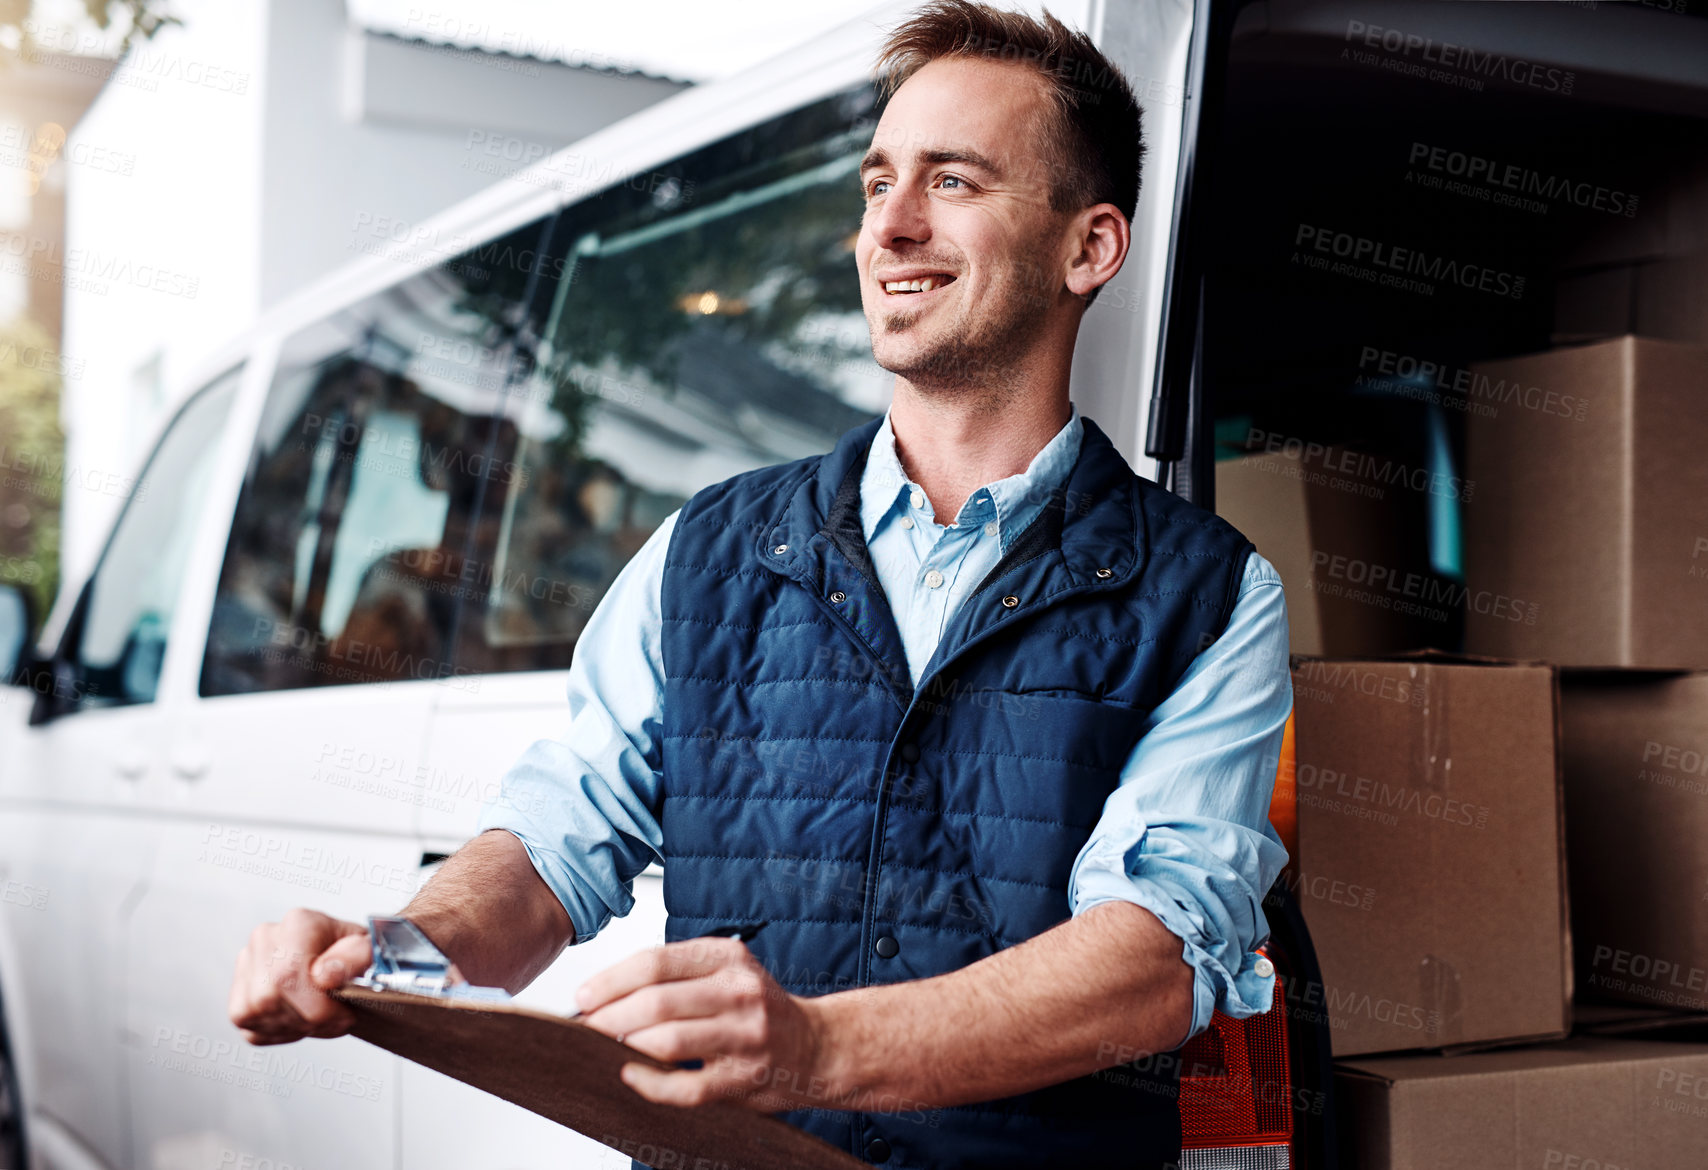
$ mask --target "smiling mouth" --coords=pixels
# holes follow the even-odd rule
[[[949,274],[933,274],[929,276],[910,280],[890,281],[881,282],[886,295],[909,295],[932,291],[952,283],[956,278]]]

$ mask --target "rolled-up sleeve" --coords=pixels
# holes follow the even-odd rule
[[[1188,1039],[1207,1027],[1215,1009],[1240,1019],[1271,1007],[1275,977],[1257,974],[1255,949],[1269,937],[1261,901],[1287,861],[1287,852],[1267,819],[1286,721],[1292,706],[1286,611],[1279,574],[1255,552],[1249,556],[1237,601],[1223,635],[1195,659],[1175,689],[1154,711],[1091,835],[1076,860],[1070,883],[1070,908],[1075,916],[1103,901],[1126,900],[1147,909],[1183,941],[1182,959],[1194,970],[1194,1010]]]
[[[661,596],[664,559],[677,514],[673,512],[620,572],[590,618],[576,646],[568,676],[569,721],[562,738],[535,742],[507,772],[495,797],[481,809],[476,832],[503,828],[519,838],[537,872],[565,906],[579,943],[594,937],[614,916],[626,915],[633,906],[632,881],[650,862],[662,860],[662,834],[656,812],[660,790],[663,686]]]

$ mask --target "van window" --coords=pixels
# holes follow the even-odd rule
[[[743,471],[828,450],[841,434],[883,412],[891,378],[873,363],[852,254],[863,208],[857,166],[870,141],[874,94],[864,86],[725,139],[565,210],[556,229],[567,267],[539,326],[539,348],[515,399],[518,474],[504,483],[492,585],[474,616],[490,670],[566,667],[580,631],[618,572],[662,520],[698,489]]]
[[[458,617],[465,592],[483,593],[483,501],[501,499],[514,474],[517,431],[500,406],[517,358],[514,318],[537,275],[548,222],[540,220],[335,314],[290,339],[283,350],[263,412],[228,543],[210,629],[200,693],[211,696],[335,684],[445,678],[455,673]]]
[[[882,413],[891,380],[872,360],[852,254],[863,208],[857,167],[871,136],[874,93],[868,85],[780,117],[614,185],[551,219],[481,246],[307,330],[286,347],[265,410],[223,568],[202,682],[203,695],[568,667],[580,631],[623,565],[667,516],[697,490],[740,472],[829,449],[842,433]]]
[[[61,656],[73,672],[73,685],[63,688],[59,711],[150,702],[154,700],[199,513],[196,505],[206,497],[219,442],[242,373],[239,365],[196,394],[172,420],[137,481],[91,579],[81,612],[68,632]]]

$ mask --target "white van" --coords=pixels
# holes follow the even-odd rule
[[[564,678],[579,630],[625,560],[691,492],[735,473],[818,451],[886,406],[889,378],[872,364],[850,253],[862,208],[855,173],[876,119],[869,67],[898,3],[733,78],[684,93],[608,128],[421,226],[368,217],[356,243],[368,256],[279,307],[210,362],[159,439],[88,580],[68,584],[35,640],[23,593],[0,588],[0,668],[18,653],[0,709],[0,1164],[71,1170],[627,1167],[628,1157],[352,1038],[251,1049],[226,1019],[232,964],[254,925],[303,904],[349,919],[395,910],[468,834],[510,762],[565,721]],[[1207,503],[1215,424],[1249,418],[1269,362],[1284,394],[1323,374],[1321,353],[1295,362],[1262,297],[1301,320],[1314,293],[1213,279],[1243,263],[1289,275],[1285,237],[1232,254],[1217,243],[1236,215],[1242,232],[1322,179],[1283,169],[1265,186],[1218,152],[1254,102],[1270,117],[1298,102],[1302,135],[1342,115],[1378,120],[1386,100],[1423,111],[1468,91],[1347,56],[1344,47],[1406,63],[1383,32],[1417,26],[1431,43],[1528,43],[1554,67],[1607,82],[1568,116],[1644,109],[1707,78],[1677,64],[1704,24],[1673,11],[1522,5],[1088,0],[1057,5],[1125,69],[1144,107],[1148,155],[1130,259],[1084,320],[1072,392],[1141,472]],[[1334,1165],[1323,1014],[1278,1004],[1265,1028],[1219,1019],[1212,1040],[1282,1048],[1280,1095],[1218,1058],[1185,1081],[1191,1092],[1258,1097],[1258,1127],[1218,1132],[1214,1107],[1190,1115],[1188,1166]],[[520,999],[561,1011],[584,976],[663,936],[659,875],[637,879],[635,912],[565,954]],[[1273,950],[1287,987],[1320,987],[1299,913],[1282,891],[1272,901]],[[1392,322],[1421,307],[1508,340],[1478,303],[1391,301]],[[1481,134],[1519,103],[1544,100],[1489,77]],[[1385,295],[1352,282],[1331,295],[1368,305]],[[1281,73],[1312,84],[1254,90]],[[1369,325],[1363,347],[1400,344]],[[1211,160],[1225,181],[1212,200]]]

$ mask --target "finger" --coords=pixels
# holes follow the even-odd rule
[[[240,954],[231,1003],[233,1022],[244,1028],[263,1032],[305,1034],[307,1026],[292,1006],[284,1000],[278,985],[278,971],[268,958],[277,950],[276,926],[268,925],[255,928],[248,944]]]
[[[709,1063],[716,1060],[759,1054],[744,1031],[726,1016],[700,1020],[675,1020],[662,1023],[625,1035],[623,1042],[632,1048],[667,1063],[698,1059]]]
[[[276,947],[271,947],[268,951],[253,953],[250,960],[250,980],[249,999],[254,1008],[243,1023],[258,1030],[276,1032],[295,1032],[299,1037],[306,1034],[310,1025],[284,993]]]
[[[703,1070],[658,1070],[642,1064],[631,1062],[621,1067],[620,1076],[624,1083],[645,1099],[656,1103],[684,1107],[699,1106],[715,1098],[712,1075]]]
[[[341,1035],[354,1024],[354,1011],[325,993],[324,988],[336,987],[365,968],[365,964],[358,967],[352,959],[353,949],[365,950],[364,941],[342,928],[350,925],[323,918],[309,929],[285,934],[285,941],[275,954],[279,995],[304,1021],[306,1034],[321,1037]]]
[[[282,1032],[263,1030],[240,1029],[241,1034],[248,1043],[254,1046],[267,1046],[293,1042],[302,1039],[304,1034],[300,1031],[290,1032]]]
[[[309,974],[309,967],[315,956],[299,950],[286,951],[281,948],[273,957],[277,972],[277,984],[280,998],[303,1022],[306,1034],[314,1034],[335,1023],[340,1016],[354,1017],[349,1009],[322,991]]]
[[[737,993],[728,982],[712,977],[651,984],[610,1002],[584,1017],[582,1023],[611,1036],[627,1035],[669,1020],[703,1018],[717,1015],[737,1005]]]
[[[732,938],[698,938],[667,944],[637,953],[592,976],[577,989],[576,998],[581,1011],[590,1013],[610,1002],[645,986],[660,982],[697,977],[748,958],[748,952],[744,943]]]
[[[309,970],[311,980],[318,989],[329,990],[341,986],[367,969],[372,959],[372,945],[368,935],[364,933],[359,935],[347,935],[329,947],[314,961]]]
[[[239,952],[236,960],[232,984],[228,996],[228,1017],[232,1023],[242,1029],[252,1023],[252,1006],[249,996],[251,977],[250,970],[249,951],[246,947]]]

